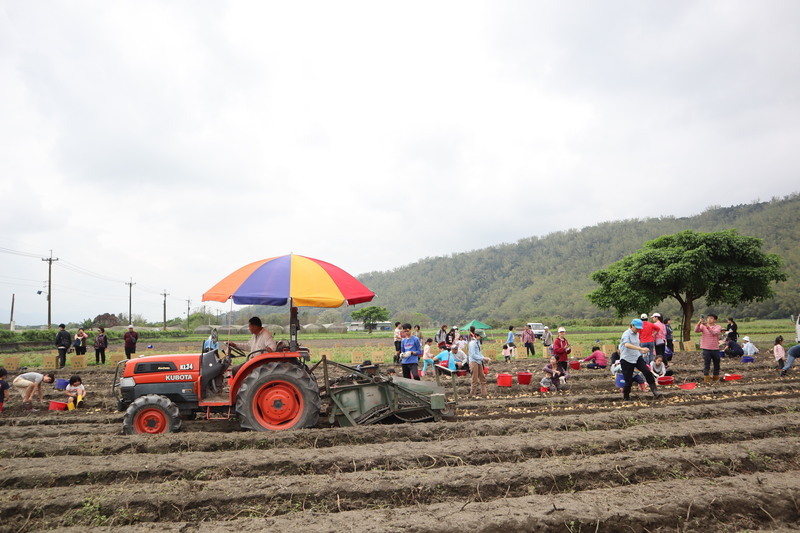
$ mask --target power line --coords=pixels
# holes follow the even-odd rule
[[[57,265],[77,273],[96,278],[101,280],[119,283],[125,283],[123,279],[114,278],[100,274],[94,272],[74,264],[64,260],[62,265]]]
[[[0,253],[4,253],[22,256],[36,258],[40,258],[42,254],[34,254],[32,253],[13,250],[6,248],[0,247]]]

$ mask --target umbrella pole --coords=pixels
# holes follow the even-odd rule
[[[298,350],[297,333],[299,328],[299,324],[298,313],[297,307],[293,306],[290,299],[290,351],[295,352]]]

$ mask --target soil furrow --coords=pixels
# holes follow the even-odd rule
[[[431,504],[447,501],[491,500],[535,494],[560,494],[673,479],[719,478],[750,473],[799,472],[800,465],[793,451],[800,443],[800,437],[763,439],[759,441],[727,444],[702,445],[689,449],[660,449],[609,454],[600,462],[593,456],[528,460],[523,462],[421,469],[392,472],[363,472],[322,475],[247,478],[229,477],[215,481],[187,480],[142,484],[132,488],[118,485],[94,485],[78,490],[73,487],[53,488],[44,493],[32,490],[10,490],[0,492],[0,512],[4,516],[26,516],[35,512],[37,527],[57,527],[66,522],[85,520],[87,503],[110,523],[124,524],[136,521],[211,520],[259,509],[262,514],[272,516],[304,510],[339,512],[357,509],[382,509]]]
[[[351,446],[340,446],[323,449],[283,449],[277,452],[258,450],[241,450],[234,453],[197,452],[136,455],[138,462],[132,465],[125,455],[100,457],[90,456],[68,456],[6,459],[0,469],[0,487],[7,488],[49,487],[102,482],[149,481],[156,479],[196,479],[200,476],[241,476],[315,474],[373,470],[399,470],[432,466],[443,459],[436,459],[444,449],[452,459],[444,459],[445,464],[481,464],[522,461],[528,458],[593,454],[600,455],[614,451],[653,448],[684,447],[707,443],[739,441],[770,437],[774,435],[794,436],[800,433],[800,413],[792,413],[781,417],[749,418],[722,418],[636,426],[628,428],[587,432],[560,432],[544,431],[515,437],[495,436],[461,438],[435,444],[425,453],[420,447],[403,443],[361,445],[355,455]]]

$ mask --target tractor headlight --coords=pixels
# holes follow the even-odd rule
[[[120,383],[119,384],[120,388],[131,388],[135,386],[136,384],[135,379],[131,377],[124,377],[120,379]]]

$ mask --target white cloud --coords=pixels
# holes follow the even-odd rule
[[[4,199],[0,247],[46,255],[50,249],[63,260],[117,280],[114,284],[57,267],[60,293],[54,298],[54,320],[74,320],[127,309],[127,279],[134,279],[134,311],[156,321],[161,315],[161,290],[170,292],[169,316],[185,312],[186,298],[198,305],[201,293],[233,269],[256,259],[292,252],[327,260],[353,273],[393,268],[427,256],[447,254],[612,219],[696,213],[710,204],[740,203],[796,191],[798,124],[797,4],[782,2],[674,2],[667,4],[616,2],[408,2],[397,4],[366,2],[50,2],[45,5],[17,0],[0,6],[0,193]],[[42,305],[19,278],[45,279],[46,262],[3,254],[0,271],[0,314],[17,292],[19,323],[43,323]]]

